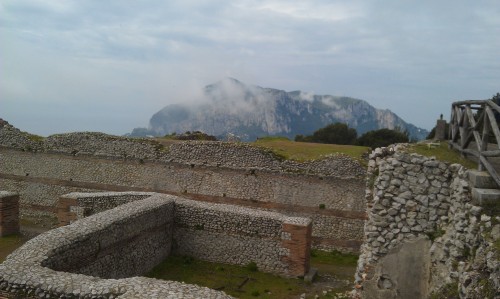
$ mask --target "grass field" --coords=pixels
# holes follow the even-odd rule
[[[292,141],[284,137],[265,137],[257,140],[252,144],[270,149],[279,156],[285,159],[295,160],[300,162],[318,159],[326,155],[338,153],[345,154],[361,162],[363,161],[363,154],[368,153],[370,149],[368,147],[349,145],[342,145],[326,144],[314,143],[298,142]]]
[[[451,163],[457,163],[461,164],[469,169],[476,169],[478,164],[461,156],[459,152],[448,148],[448,142],[441,142],[439,146],[430,148],[426,143],[411,144],[409,151],[429,157],[433,156],[438,160]]]
[[[311,266],[319,270],[318,282],[308,283],[301,279],[285,278],[259,271],[250,266],[245,267],[207,262],[184,256],[170,256],[146,276],[160,279],[180,281],[187,283],[196,284],[223,291],[237,298],[296,298],[305,292],[308,298],[314,298],[316,294],[321,298],[333,298],[333,293],[350,290],[352,286],[348,283],[341,284],[337,281],[352,281],[356,265],[357,255],[344,255],[337,252],[332,253],[314,250],[311,257]],[[324,295],[323,290],[332,290]]]

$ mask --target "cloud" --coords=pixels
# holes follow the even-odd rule
[[[44,106],[63,107],[76,118],[78,111],[67,107],[80,107],[81,113],[91,113],[92,109],[83,109],[81,102],[90,107],[99,107],[107,112],[108,118],[96,118],[95,125],[102,123],[102,131],[124,133],[136,126],[144,125],[152,114],[171,102],[198,102],[202,87],[229,76],[250,84],[289,90],[313,90],[317,93],[363,98],[378,108],[389,108],[407,120],[430,129],[435,118],[430,111],[447,114],[450,102],[456,99],[477,99],[489,97],[498,91],[500,64],[498,59],[500,3],[493,1],[482,1],[478,4],[463,0],[455,2],[388,1],[383,3],[371,1],[249,1],[157,1],[75,1],[7,0],[0,3],[0,98],[2,118],[7,113],[10,118],[22,120],[27,117],[19,112],[26,103],[37,103],[38,117],[48,124],[44,134],[58,131],[62,124],[55,121],[50,130],[50,117],[45,118]],[[26,126],[25,131],[38,129]]]

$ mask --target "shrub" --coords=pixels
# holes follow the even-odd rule
[[[398,130],[381,129],[379,130],[371,131],[367,132],[357,139],[356,144],[363,146],[368,146],[374,149],[378,147],[385,147],[392,144],[399,143],[404,143],[409,142],[408,132],[402,132]]]
[[[256,272],[258,271],[258,267],[256,263],[252,261],[252,262],[249,263],[244,267],[248,270],[252,272]]]
[[[251,295],[255,297],[256,297],[260,296],[260,292],[256,290],[255,290],[251,292]]]
[[[356,130],[352,128],[349,128],[347,124],[341,123],[335,123],[319,129],[309,136],[298,135],[295,137],[295,141],[304,142],[324,143],[329,144],[333,144],[350,145],[354,144],[356,140],[357,134]]]

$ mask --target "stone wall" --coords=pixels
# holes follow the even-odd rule
[[[164,146],[148,139],[133,139],[106,135],[99,133],[77,133],[54,135],[44,139],[40,139],[5,124],[0,128],[0,188],[21,194],[21,217],[53,217],[57,212],[57,199],[63,194],[74,192],[115,191],[146,191],[188,196],[192,198],[240,205],[282,212],[292,216],[305,216],[313,219],[313,246],[327,250],[358,251],[362,238],[362,229],[365,218],[364,207],[364,168],[357,162],[343,155],[331,156],[321,160],[304,163],[280,160],[271,151],[246,144],[217,142],[182,142]]]
[[[305,275],[309,268],[309,256],[311,225],[310,220],[296,217],[288,217],[280,214],[219,204],[210,204],[188,200],[169,195],[136,193],[103,193],[91,194],[75,193],[61,197],[68,211],[73,211],[73,223],[47,232],[29,241],[0,264],[0,292],[29,296],[80,298],[155,298],[230,298],[223,293],[196,286],[144,278],[125,278],[147,273],[172,251],[211,261],[235,264],[246,264],[253,260],[261,270],[289,276]],[[90,215],[106,208],[112,209]]]
[[[185,254],[195,256],[205,260],[233,264],[245,265],[251,262],[255,262],[259,268],[266,272],[283,273],[295,276],[302,276],[306,274],[309,268],[309,250],[311,243],[311,220],[304,218],[284,216],[276,213],[220,204],[212,204],[182,199],[177,198],[176,205],[174,237],[176,241],[172,251],[178,254]]]
[[[500,231],[500,217],[490,217],[483,214],[482,208],[472,204],[466,170],[459,164],[450,164],[415,154],[407,154],[403,145],[393,147],[377,149],[371,154],[368,168],[366,197],[368,217],[365,227],[365,240],[362,246],[355,279],[359,290],[358,295],[364,298],[426,298],[432,294],[438,294],[448,287],[462,298],[493,298],[500,285],[499,253],[493,244],[498,241],[498,233],[495,241],[490,232],[495,229]]]
[[[140,161],[171,162],[190,165],[200,165],[238,169],[253,169],[282,172],[310,174],[345,178],[360,177],[365,174],[364,168],[356,161],[344,155],[331,155],[317,161],[302,163],[282,159],[269,149],[244,143],[215,142],[211,141],[191,141],[175,142],[164,145],[152,139],[119,137],[95,132],[82,132],[52,135],[47,138],[43,138],[23,132],[0,119],[0,147],[12,148],[23,151],[67,154],[75,156],[89,156],[118,159],[136,160]]]
[[[309,250],[311,243],[311,219],[296,217],[290,217],[277,213],[229,205],[200,202],[185,199],[173,196],[169,196],[175,203],[173,236],[174,244],[171,249],[177,254],[193,256],[204,260],[223,263],[243,265],[253,262],[263,271],[292,276],[301,276],[308,272],[309,264]],[[60,225],[65,225],[93,214],[108,209],[130,202],[140,200],[155,194],[140,192],[106,192],[104,193],[73,193],[62,196],[59,201],[58,216]],[[290,242],[293,238],[294,244]]]

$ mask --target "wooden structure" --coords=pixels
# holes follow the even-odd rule
[[[491,100],[479,100],[477,101],[464,101],[454,102],[452,105],[449,134],[450,138],[450,145],[464,155],[472,155],[476,157],[478,161],[478,170],[481,171],[487,170],[496,183],[500,186],[500,176],[491,163],[491,159],[495,157],[500,157],[500,130],[498,124],[498,120],[500,120],[500,107]]]

